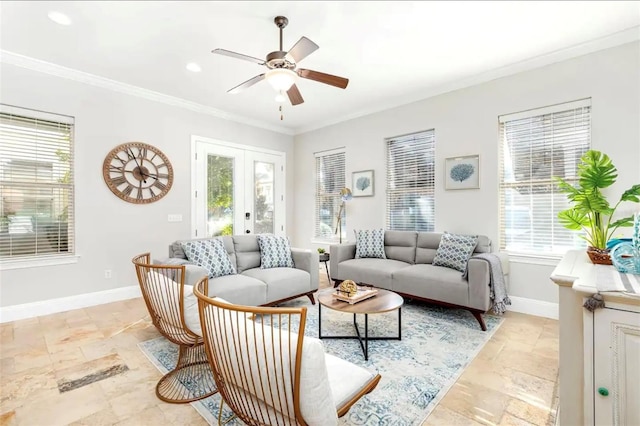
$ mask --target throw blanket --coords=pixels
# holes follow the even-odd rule
[[[472,256],[473,259],[479,259],[485,261],[489,264],[489,275],[490,279],[489,283],[490,289],[490,298],[492,302],[492,306],[493,312],[497,315],[502,315],[506,310],[506,305],[512,305],[506,291],[506,285],[502,269],[500,258],[494,254],[490,253],[479,253]],[[463,274],[463,278],[467,279],[468,273],[468,266]]]

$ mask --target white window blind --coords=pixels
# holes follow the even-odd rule
[[[18,258],[38,258],[74,254],[73,161],[73,118],[0,105],[0,261]]]
[[[345,187],[345,167],[346,155],[343,149],[316,153],[315,169],[316,179],[315,216],[315,230],[314,235],[315,239],[323,241],[333,241],[339,239],[335,232],[338,214],[341,201],[340,190]],[[346,234],[346,219],[343,214],[342,225],[342,237],[345,238]]]
[[[386,228],[392,230],[433,231],[435,227],[435,199],[434,195],[435,175],[435,130],[431,130],[387,139],[387,176],[386,199]]]
[[[560,193],[553,177],[561,177],[571,184],[577,183],[577,166],[581,157],[590,147],[590,100],[583,100],[500,117],[500,248],[509,252],[527,255],[562,255],[566,250],[586,245],[578,232],[566,229],[559,222],[557,216],[560,211],[569,208],[566,194]]]

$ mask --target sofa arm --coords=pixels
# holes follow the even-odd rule
[[[336,244],[330,245],[330,271],[332,279],[339,279],[340,276],[339,271],[339,265],[341,262],[355,258],[356,250],[356,243],[350,244]]]
[[[319,288],[319,255],[317,251],[297,248],[291,248],[291,252],[296,270],[297,269],[307,271],[310,275],[311,279],[310,283],[312,292]]]
[[[469,306],[486,312],[490,307],[490,289],[489,285],[490,279],[489,263],[484,260],[471,258],[468,262],[468,274],[469,296]]]

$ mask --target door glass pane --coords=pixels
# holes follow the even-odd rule
[[[233,235],[233,221],[234,195],[233,190],[234,162],[234,158],[212,155],[208,155],[207,160],[207,236]]]
[[[256,161],[254,164],[254,183],[255,187],[254,198],[254,233],[274,233],[274,206],[275,202],[274,185],[274,164],[265,162]]]

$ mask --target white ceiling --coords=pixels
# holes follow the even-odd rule
[[[615,44],[640,37],[640,2],[586,1],[544,2],[399,2],[362,1],[358,2],[301,2],[115,1],[111,2],[89,1],[1,1],[0,6],[0,45],[5,57],[12,53],[34,58],[193,102],[287,133],[297,133],[367,113],[414,101],[439,92],[530,67],[555,60],[586,52],[578,46],[596,41]],[[349,86],[344,90],[308,80],[299,81],[298,86],[306,102],[294,107],[284,103],[284,118],[281,122],[273,90],[265,80],[237,95],[226,94],[227,90],[267,69],[259,65],[209,53],[217,47],[260,58],[278,48],[278,29],[272,21],[277,14],[289,17],[289,25],[284,31],[284,50],[288,50],[301,36],[307,36],[321,48],[299,63],[301,67],[350,78]],[[49,11],[59,11],[69,16],[73,23],[69,26],[59,25],[46,18]],[[202,66],[202,73],[193,73],[184,68],[191,61]]]

